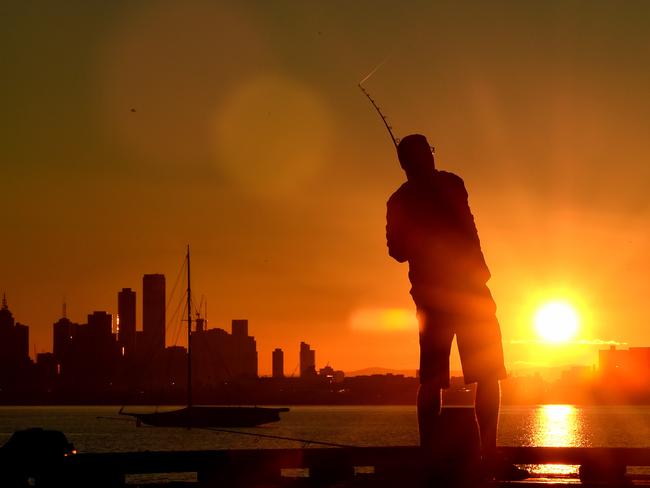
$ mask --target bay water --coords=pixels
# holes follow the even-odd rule
[[[306,447],[322,447],[320,443],[331,443],[349,446],[393,446],[416,445],[418,441],[416,412],[414,406],[294,406],[289,412],[281,414],[280,422],[254,428],[216,430],[137,427],[132,417],[118,416],[118,407],[95,406],[19,407],[0,407],[0,444],[5,442],[15,430],[33,427],[61,430],[80,452],[121,452],[151,450],[250,449]],[[650,406],[603,406],[535,405],[531,406],[504,406],[501,411],[498,444],[510,446],[646,447],[650,447]],[[155,407],[127,407],[127,411],[151,412]],[[550,467],[551,472],[572,472],[574,467]],[[537,467],[537,471],[545,471],[546,467]]]

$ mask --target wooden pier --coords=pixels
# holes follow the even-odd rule
[[[470,410],[454,410],[446,414],[449,425],[441,431],[438,447],[425,449],[415,446],[351,447],[330,447],[287,449],[236,449],[185,451],[153,451],[110,453],[77,453],[62,432],[35,428],[17,432],[0,449],[0,487],[115,488],[127,486],[142,476],[182,474],[186,478],[172,486],[179,487],[217,488],[228,487],[267,488],[277,487],[397,488],[452,487],[456,488],[564,486],[570,484],[594,487],[650,486],[650,448],[516,447],[498,447],[498,454],[510,463],[518,465],[571,465],[579,467],[572,475],[535,475],[520,481],[491,480],[482,472],[475,422],[458,422],[461,416],[469,416]]]
[[[150,473],[196,473],[197,482],[183,486],[217,487],[238,486],[254,487],[299,486],[372,487],[397,486],[401,487],[442,486],[468,487],[473,486],[554,486],[573,484],[592,486],[650,486],[650,476],[626,474],[626,466],[650,466],[650,448],[560,448],[538,447],[501,447],[500,452],[515,464],[567,464],[580,466],[582,479],[565,477],[534,477],[520,481],[482,481],[477,462],[432,457],[415,447],[401,447],[329,448],[142,452],[79,454],[69,459],[66,471],[73,474],[77,483],[85,486],[110,487],[124,486],[126,475]]]

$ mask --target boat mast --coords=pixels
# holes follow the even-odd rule
[[[187,248],[187,257],[186,255],[187,263],[187,319],[188,323],[187,334],[188,343],[187,366],[187,406],[192,407],[192,376],[191,365],[192,367],[191,358],[191,326],[192,322],[191,311],[191,298],[190,275],[190,248],[188,243]]]

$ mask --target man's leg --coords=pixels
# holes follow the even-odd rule
[[[417,412],[420,441],[420,446],[428,448],[434,446],[437,438],[440,424],[441,402],[441,388],[433,381],[426,381],[420,385],[417,397]]]
[[[477,381],[475,410],[481,438],[481,451],[484,464],[485,474],[489,477],[504,480],[520,480],[529,477],[528,471],[517,467],[504,458],[498,457],[496,449],[497,429],[500,405],[500,387],[498,379]]]
[[[500,405],[500,387],[498,379],[482,380],[477,382],[475,406],[476,416],[480,432],[481,448],[484,459],[490,458],[494,458],[496,452],[497,430]]]
[[[418,319],[420,323],[419,341],[420,345],[420,385],[417,398],[417,410],[420,438],[420,446],[425,447],[434,447],[438,442],[440,426],[441,402],[441,389],[449,386],[449,356],[454,334],[453,330],[449,325],[449,318],[438,309],[418,307]]]

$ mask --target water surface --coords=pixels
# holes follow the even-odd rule
[[[298,406],[283,414],[280,422],[256,428],[235,429],[231,431],[299,439],[295,441],[257,437],[234,433],[196,429],[137,427],[133,418],[117,416],[118,407],[0,407],[0,443],[4,443],[15,430],[36,426],[63,431],[80,452],[113,452],[155,450],[237,449],[311,447],[320,447],[317,441],[354,446],[416,445],[418,441],[416,413],[414,406]],[[542,405],[503,407],[501,412],[498,444],[511,446],[644,447],[650,447],[650,406],[601,406]],[[537,472],[575,472],[575,466],[533,467]],[[150,411],[155,407],[129,407],[133,411]]]

